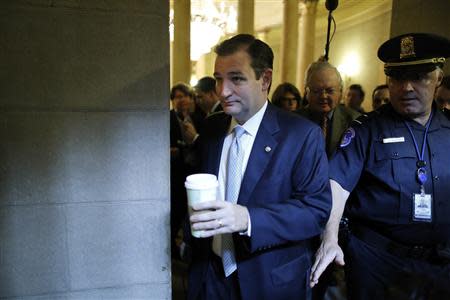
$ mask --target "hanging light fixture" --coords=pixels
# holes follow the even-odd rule
[[[191,14],[190,33],[191,31],[190,45],[191,61],[197,61],[202,55],[210,52],[212,47],[216,45],[219,42],[220,38],[226,34],[236,32],[237,26],[237,13],[235,1],[226,3],[222,0],[217,8],[217,1],[211,0],[191,0]],[[173,33],[174,29],[173,22],[173,11],[171,8],[170,13],[170,21],[169,28],[171,41],[173,41]]]

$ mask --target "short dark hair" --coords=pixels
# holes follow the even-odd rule
[[[185,83],[181,82],[176,84],[171,88],[170,97],[171,101],[172,100],[176,97],[175,96],[176,91],[179,91],[188,96],[193,97],[192,89]]]
[[[238,34],[222,42],[215,47],[214,52],[219,56],[226,56],[234,54],[238,51],[242,50],[246,51],[249,55],[251,59],[251,66],[255,73],[256,79],[259,79],[264,71],[267,69],[273,69],[273,61],[274,57],[273,52],[269,45],[249,34]]]
[[[295,98],[298,103],[299,106],[301,102],[301,95],[299,91],[293,84],[286,82],[279,85],[278,85],[273,94],[271,100],[272,104],[273,104],[279,107],[281,106],[281,102],[283,99],[285,94],[289,92],[293,94]]]
[[[354,90],[359,92],[361,100],[362,99],[364,99],[365,95],[365,93],[361,85],[359,84],[353,84],[349,86],[349,90]]]
[[[372,100],[374,97],[375,93],[379,90],[384,89],[388,89],[388,85],[387,84],[384,84],[376,86],[372,93]]]
[[[444,76],[441,83],[441,86],[445,87],[445,88],[450,90],[450,75],[446,75],[448,76]]]
[[[199,80],[195,87],[195,89],[200,91],[204,93],[207,93],[212,91],[215,92],[216,85],[216,81],[213,77],[207,76],[205,76]]]

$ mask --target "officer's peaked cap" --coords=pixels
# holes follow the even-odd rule
[[[444,65],[446,58],[450,57],[450,40],[444,37],[433,34],[425,33],[408,33],[390,39],[381,45],[378,50],[378,58],[385,63],[384,68],[386,76],[392,76],[402,72],[429,72],[433,70],[438,66],[442,67]]]

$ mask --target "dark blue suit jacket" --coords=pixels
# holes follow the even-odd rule
[[[327,221],[331,207],[331,198],[328,174],[328,166],[323,137],[319,127],[303,117],[284,111],[269,104],[255,139],[241,186],[238,203],[248,208],[251,221],[251,237],[233,234],[238,268],[237,272],[242,299],[306,299],[310,293],[308,283],[313,251],[310,240],[321,233]],[[211,246],[212,238],[204,239],[192,238],[193,256],[190,273],[189,299],[195,299],[200,291],[208,262],[212,254]],[[220,159],[223,142],[226,135],[226,127],[220,131],[202,137],[203,153],[203,171],[218,175]],[[231,118],[223,114],[220,118]]]

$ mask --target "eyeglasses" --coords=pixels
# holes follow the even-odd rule
[[[333,88],[328,88],[316,89],[308,87],[307,86],[307,91],[316,96],[322,95],[324,93],[331,96],[337,94],[339,91],[339,89]]]

